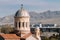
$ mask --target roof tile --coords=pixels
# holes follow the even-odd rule
[[[0,34],[1,37],[6,38],[21,38],[15,34]]]

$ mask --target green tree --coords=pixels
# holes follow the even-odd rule
[[[46,36],[44,39],[45,40],[49,40]]]
[[[57,40],[56,35],[54,34],[48,39],[51,40]]]
[[[13,29],[11,26],[5,25],[1,28],[1,32],[4,33],[9,33],[14,30]]]
[[[52,38],[49,40],[58,40],[56,38]]]
[[[40,37],[43,39],[41,40],[48,40],[50,39],[45,36]]]

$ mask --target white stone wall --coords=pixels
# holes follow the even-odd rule
[[[38,40],[35,38],[31,35],[31,37],[30,35],[27,39],[26,37],[26,40]]]

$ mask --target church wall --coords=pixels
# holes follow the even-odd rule
[[[19,21],[22,22],[29,22],[29,18],[27,17],[28,18],[23,17],[19,18],[21,17],[17,17],[16,19],[15,17],[15,22]]]
[[[15,23],[14,24],[16,28],[15,29],[17,29],[17,30],[23,30],[23,29],[27,29],[28,31],[30,31],[30,28],[29,25],[30,25],[29,17],[28,16],[27,17],[24,17],[22,16],[22,17],[15,17],[14,21]],[[16,23],[17,23],[17,24]],[[20,24],[19,24],[20,23]],[[23,23],[24,23],[24,24]],[[20,25],[20,26],[19,26]]]
[[[31,35],[31,37],[30,35],[27,39],[26,37],[26,40],[38,40],[35,38]]]

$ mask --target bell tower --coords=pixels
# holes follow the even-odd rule
[[[14,18],[15,22],[14,20],[15,30],[17,30],[19,33],[24,34],[30,33],[30,20],[29,22],[30,18],[29,13],[23,8],[23,4],[21,4],[21,9],[18,10],[15,15]]]

